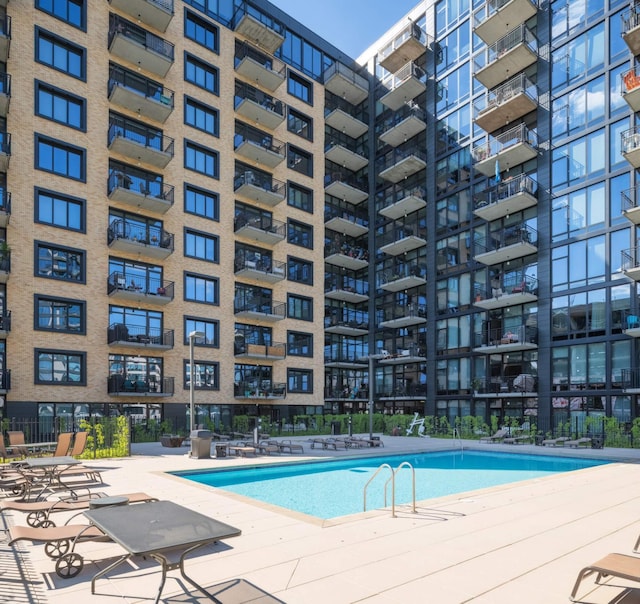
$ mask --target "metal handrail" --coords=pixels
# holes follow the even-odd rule
[[[366,511],[366,501],[367,489],[369,485],[382,469],[387,468],[391,471],[391,480],[393,485],[392,492],[392,517],[395,517],[395,475],[393,470],[389,464],[385,463],[379,466],[373,475],[366,484],[363,491],[363,511]],[[386,500],[385,503],[386,506]]]
[[[416,507],[416,503],[415,474],[415,470],[413,466],[407,461],[403,461],[395,470],[393,474],[395,478],[395,475],[401,468],[406,467],[410,468],[412,472],[412,512],[417,513]],[[392,509],[393,513],[393,517],[395,517],[395,493],[394,491],[392,499],[393,501]],[[386,508],[387,496],[387,487],[391,479],[385,483],[385,506]],[[395,480],[393,480],[393,489],[395,490]]]

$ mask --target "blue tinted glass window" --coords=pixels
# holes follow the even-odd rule
[[[38,82],[36,85],[37,90],[36,95],[36,114],[42,117],[79,129],[85,130],[85,100],[81,98],[51,86]]]
[[[185,123],[209,134],[216,136],[218,135],[218,111],[211,107],[187,97],[185,97]]]
[[[186,168],[206,175],[214,178],[218,178],[218,153],[206,147],[189,142],[185,142],[185,158],[184,163]]]
[[[219,199],[217,194],[212,192],[189,185],[185,186],[184,202],[185,212],[193,214],[214,220],[219,220]]]
[[[41,223],[48,224],[58,227],[84,232],[85,228],[84,213],[85,201],[83,200],[72,198],[53,192],[41,190],[36,190],[36,221]]]
[[[36,168],[42,170],[77,180],[85,180],[85,150],[71,146],[65,143],[37,135],[36,140],[37,144],[36,148],[37,152],[36,157]]]
[[[214,25],[187,11],[185,21],[185,36],[213,52],[218,52],[218,28]]]
[[[197,59],[187,53],[185,61],[185,80],[214,94],[218,94],[218,71],[215,67]]]
[[[36,0],[36,7],[45,12],[78,28],[83,28],[85,21],[85,13],[86,9],[84,0]]]
[[[218,262],[218,238],[207,234],[190,230],[185,230],[185,256],[213,262]]]
[[[185,273],[184,296],[185,300],[209,304],[219,304],[218,279],[205,276]]]
[[[79,79],[85,79],[85,50],[62,39],[52,34],[37,29],[36,46],[36,60],[57,70],[68,74]]]

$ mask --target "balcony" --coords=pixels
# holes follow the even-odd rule
[[[525,124],[521,124],[495,137],[488,137],[488,141],[473,148],[472,155],[475,170],[487,176],[491,176],[502,171],[507,170],[524,163],[537,157],[537,137],[535,133],[527,128]]]
[[[0,18],[0,62],[6,63],[9,57],[11,38],[12,37],[11,30],[11,16],[5,14],[4,18]]]
[[[421,363],[425,362],[425,353],[423,349],[416,344],[409,344],[408,347],[398,347],[394,350],[382,349],[380,357],[378,361],[380,365],[390,365],[414,363]]]
[[[108,47],[111,54],[124,60],[147,72],[153,73],[160,77],[165,77],[174,62],[174,45],[150,32],[126,20],[111,14],[108,41]]]
[[[0,370],[0,394],[7,394],[11,388],[11,370]]]
[[[272,169],[284,161],[286,154],[286,147],[284,142],[273,137],[267,133],[242,123],[237,123],[234,139],[234,148],[236,153],[247,161],[253,163],[258,163],[265,167]]]
[[[325,317],[325,332],[331,334],[355,337],[366,335],[368,332],[368,324],[354,320],[340,320],[338,317],[332,316],[330,317]]]
[[[127,301],[134,304],[142,304],[165,305],[172,301],[174,297],[174,282],[163,280],[151,275],[146,277],[132,276],[118,272],[115,272],[108,276],[107,289],[107,293],[111,298]]]
[[[108,83],[108,98],[112,104],[155,121],[164,123],[174,110],[174,92],[161,84],[118,66],[112,65]]]
[[[515,26],[523,24],[537,13],[537,2],[530,0],[486,0],[474,13],[474,33],[480,37],[486,44],[493,44],[507,31]]]
[[[494,231],[488,238],[475,240],[475,261],[491,266],[537,253],[537,232],[530,226],[523,224],[506,227],[498,231]]]
[[[513,123],[536,109],[538,105],[537,94],[537,89],[523,73],[494,89],[488,91],[476,106],[476,116],[474,120],[479,127],[490,133],[508,124]]]
[[[7,73],[0,73],[0,117],[6,117],[9,110],[10,101],[11,95],[11,75]]]
[[[635,311],[625,310],[621,310],[621,318],[623,329],[623,333],[628,336],[636,338],[640,338],[640,317]]]
[[[325,145],[325,155],[326,159],[351,171],[356,172],[360,170],[369,163],[368,158],[361,154],[361,149],[357,146],[353,140],[347,140],[347,137],[333,137],[332,135]]]
[[[275,302],[266,300],[263,302],[239,303],[234,303],[234,315],[239,318],[244,318],[254,320],[277,321],[285,319],[286,315],[286,304],[283,302]]]
[[[262,380],[260,384],[254,381],[248,382],[241,382],[234,385],[234,398],[253,399],[284,399],[286,396],[286,383],[271,382],[270,380]]]
[[[325,298],[338,301],[355,304],[366,302],[369,298],[368,292],[369,292],[367,280],[341,275],[334,274],[325,280]]]
[[[286,64],[280,60],[268,55],[246,42],[241,42],[237,41],[235,52],[235,68],[236,72],[261,87],[269,90],[273,92],[283,83],[286,77]]]
[[[234,272],[236,276],[258,280],[263,282],[272,283],[283,281],[286,277],[286,262],[277,261],[265,254],[251,254],[247,253],[242,257],[237,257],[234,262]]]
[[[144,347],[148,349],[155,349],[168,350],[174,348],[174,330],[149,327],[130,326],[120,323],[109,325],[107,339],[108,345],[113,346],[131,347],[135,348]]]
[[[535,194],[537,186],[534,180],[525,174],[520,174],[485,190],[474,196],[474,215],[489,222],[515,213],[536,205],[537,201]]]
[[[353,106],[342,99],[335,97],[325,102],[325,124],[338,131],[342,132],[351,138],[356,139],[360,137],[368,131],[367,117],[366,113],[360,112],[355,112]]]
[[[325,89],[353,105],[358,105],[364,101],[369,95],[369,80],[365,77],[357,73],[350,68],[339,62],[334,62],[323,72],[323,77]]]
[[[0,132],[0,172],[6,172],[9,166],[11,154],[11,134],[4,132]]]
[[[165,135],[160,131],[146,127],[141,123],[123,118],[111,116],[108,134],[108,147],[112,151],[135,161],[144,163],[159,168],[165,168],[174,156],[174,139]]]
[[[396,149],[380,157],[376,162],[376,169],[380,177],[390,182],[397,183],[414,174],[426,168],[426,152],[416,147],[404,149]]]
[[[108,0],[111,6],[127,14],[143,24],[151,27],[156,30],[165,32],[174,14],[174,4],[173,0]]]
[[[622,272],[626,276],[634,281],[640,281],[640,247],[628,249],[621,251],[622,261]]]
[[[234,28],[235,32],[241,34],[269,52],[274,53],[282,44],[284,40],[284,27],[279,23],[266,15],[256,12],[250,7],[243,2],[241,7],[238,8],[234,17],[235,26]],[[248,14],[247,10],[252,10],[253,14]]]
[[[386,232],[382,236],[378,243],[380,252],[393,256],[397,256],[422,247],[426,245],[426,240],[422,235],[422,233],[416,234],[417,230],[417,225],[413,224],[396,224]]]
[[[324,176],[325,193],[353,204],[358,204],[367,200],[369,196],[367,182],[365,178],[356,178],[352,173],[344,172],[333,172]]]
[[[325,262],[329,264],[351,270],[358,270],[368,266],[368,262],[369,256],[366,248],[349,244],[345,242],[340,245],[334,244],[325,246]]]
[[[538,57],[537,40],[531,31],[525,25],[520,25],[496,42],[487,48],[485,53],[477,56],[474,63],[474,77],[487,88],[491,89],[506,81],[514,74],[519,73],[535,63]]]
[[[5,228],[9,223],[11,212],[11,193],[10,193],[3,189],[0,189],[0,227]]]
[[[415,64],[410,62],[405,65],[389,79],[385,79],[384,83],[389,91],[379,100],[386,106],[395,111],[399,109],[405,104],[409,103],[426,89],[426,72],[421,68]]]
[[[407,105],[400,111],[393,114],[392,122],[384,124],[384,132],[379,136],[379,140],[386,144],[397,147],[426,129],[426,114],[418,105]]]
[[[418,264],[409,264],[407,265],[401,265],[396,268],[385,271],[380,275],[379,282],[379,287],[384,290],[390,292],[396,292],[406,290],[415,287],[426,285],[426,272]]]
[[[131,208],[165,214],[172,206],[174,202],[174,187],[155,180],[148,180],[141,178],[133,173],[129,173],[117,170],[112,170],[108,179],[108,195],[110,200]]]
[[[621,74],[621,93],[624,99],[634,112],[640,111],[640,70],[634,67],[630,70]]]
[[[2,251],[0,254],[0,283],[7,283],[8,281],[11,270],[11,251]]]
[[[280,221],[275,220],[270,217],[258,216],[245,216],[239,215],[235,217],[234,226],[234,233],[258,242],[273,245],[286,239],[286,224]]]
[[[635,168],[640,168],[640,127],[636,126],[621,133],[622,147],[622,156]]]
[[[174,377],[161,378],[160,380],[144,379],[140,379],[136,377],[117,374],[112,374],[108,380],[107,393],[109,396],[124,397],[168,397],[174,395]]]
[[[338,350],[332,351],[325,348],[324,359],[324,367],[350,369],[362,369],[367,367],[363,364],[361,355],[357,351],[349,349],[348,351]]]
[[[483,333],[474,333],[474,352],[489,354],[495,354],[531,350],[535,350],[539,347],[537,343],[538,335],[537,327],[522,324],[506,327],[486,329]]]
[[[111,249],[158,260],[165,259],[174,252],[174,235],[156,227],[146,227],[141,224],[137,224],[122,220],[114,220],[107,230],[108,244]]]
[[[325,227],[343,235],[356,238],[368,233],[368,217],[366,212],[347,203],[339,203],[333,204],[326,200],[325,205]]]
[[[388,218],[396,220],[426,207],[426,201],[424,197],[424,190],[420,187],[411,189],[398,191],[390,203],[379,210],[380,214]],[[398,201],[393,201],[394,198]]]
[[[395,306],[384,310],[384,320],[378,324],[378,328],[383,329],[396,329],[405,328],[426,323],[426,308],[421,306],[411,304],[406,306]]]
[[[249,343],[243,342],[234,344],[234,354],[236,357],[265,360],[284,360],[286,357],[286,344],[274,342],[270,344],[263,344]]]
[[[257,88],[241,82],[236,82],[236,88],[234,100],[234,106],[237,114],[255,123],[272,130],[278,127],[285,120],[284,109],[284,105],[282,101],[257,89]]]
[[[379,51],[377,58],[379,64],[386,70],[393,73],[408,62],[414,61],[424,54],[428,46],[432,40],[419,26],[409,20],[409,24],[398,33],[390,43]]]
[[[251,170],[247,170],[242,173],[235,176],[234,183],[234,192],[237,194],[272,207],[277,205],[286,199],[286,185],[284,182],[277,180],[270,175],[262,172]]]
[[[634,56],[640,54],[640,5],[634,2],[628,10],[622,13],[622,37]]]
[[[0,315],[0,337],[6,337],[11,330],[11,311],[3,311]]]
[[[636,225],[640,225],[640,205],[638,202],[640,198],[640,189],[633,187],[630,189],[626,190],[621,193],[622,203],[622,212],[630,222]]]
[[[538,298],[538,279],[525,275],[511,273],[504,276],[499,283],[499,287],[492,287],[489,292],[482,287],[477,285],[474,306],[487,310],[491,310],[529,303],[536,302]]]

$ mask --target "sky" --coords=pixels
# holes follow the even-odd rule
[[[348,55],[355,59],[395,23],[403,18],[421,0],[322,0],[318,1],[306,0],[269,0],[276,6]]]

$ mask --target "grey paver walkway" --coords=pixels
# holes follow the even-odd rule
[[[640,451],[545,448],[525,445],[463,443],[466,448],[512,452],[612,458],[622,461],[580,471],[421,502],[415,515],[403,506],[395,519],[384,509],[336,521],[314,522],[167,475],[166,470],[198,469],[253,465],[294,459],[450,449],[461,443],[426,438],[384,437],[385,449],[335,451],[311,450],[303,437],[305,454],[217,459],[190,459],[187,446],[170,450],[155,443],[134,446],[132,458],[96,461],[106,483],[100,490],[113,494],[143,490],[161,499],[169,499],[243,529],[242,536],[217,545],[187,561],[190,574],[207,587],[230,581],[216,596],[226,604],[285,602],[289,604],[395,604],[416,602],[494,604],[566,602],[579,569],[611,552],[630,553],[640,528]],[[136,560],[97,582],[97,595],[90,595],[90,577],[122,552],[115,543],[87,543],[77,546],[88,562],[76,579],[60,580],[41,546],[21,546],[17,552],[0,543],[0,601],[60,604],[95,602],[152,602],[160,579],[159,567],[151,560]],[[612,580],[599,587],[588,577],[579,594],[583,602],[629,604],[640,601],[640,592],[626,589],[624,580]],[[161,602],[205,602],[203,596],[187,594],[177,572],[170,573]],[[24,524],[24,516],[14,511],[3,520],[9,523]]]

